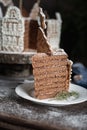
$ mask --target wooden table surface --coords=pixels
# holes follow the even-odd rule
[[[23,99],[16,94],[15,91],[15,87],[22,82],[21,80],[6,78],[8,77],[0,77],[0,130],[4,129],[13,130],[87,130],[87,102],[84,102],[79,104],[66,106],[56,107],[41,105],[34,103],[25,99]]]

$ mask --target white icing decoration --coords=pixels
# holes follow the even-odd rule
[[[1,52],[2,40],[2,20],[0,18],[0,50]]]
[[[12,0],[0,0],[1,4],[2,2],[4,6],[6,6],[13,5],[13,4]]]
[[[1,7],[0,8],[0,18],[4,17],[3,16],[3,15]]]
[[[60,44],[59,46],[60,42],[61,28],[61,24],[62,22],[61,17],[59,13],[55,14],[57,15],[57,19],[48,19],[47,22],[47,38],[51,46],[54,50],[58,50],[56,49],[60,48]]]
[[[38,20],[39,8],[40,10],[38,2],[36,2],[33,7],[30,14],[30,18],[34,20]]]
[[[10,6],[7,11],[6,15],[2,20],[2,45],[3,51],[10,51],[15,52],[19,51],[17,52],[22,52],[24,49],[24,30],[25,32],[24,27],[24,20],[22,16],[21,15],[20,11],[17,7],[13,6]],[[1,43],[0,45],[1,47]]]

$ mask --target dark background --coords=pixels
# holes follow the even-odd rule
[[[62,31],[61,36],[60,47],[64,49],[68,54],[70,59],[74,62],[81,62],[85,65],[87,66],[87,0],[41,0],[40,5],[43,9],[45,11],[46,11],[50,18],[55,18],[55,12],[60,12],[62,19],[63,23],[62,24]],[[33,4],[37,1],[35,0],[23,0],[23,6],[26,10],[28,13],[32,8]],[[13,0],[16,6],[19,6],[19,0]]]

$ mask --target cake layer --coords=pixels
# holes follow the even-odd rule
[[[50,71],[50,73],[42,75],[41,74],[39,75],[36,74],[37,77],[34,78],[34,80],[39,82],[39,81],[48,79],[49,78],[59,78],[57,79],[61,80],[65,78],[65,77],[69,75],[67,74],[66,76],[66,72],[65,74],[63,73],[62,72],[59,76],[59,73],[55,72],[54,73],[53,75]],[[65,80],[63,80],[63,81],[64,81]]]
[[[38,85],[46,84],[44,85],[53,83],[57,82],[61,83],[65,81],[66,81],[67,77],[66,75],[65,78],[64,76],[62,81],[62,78],[59,78],[55,77],[57,78],[53,77],[51,79],[51,77],[46,79],[45,77],[44,79],[40,81],[41,80],[37,81],[39,80],[35,80],[35,84]]]
[[[37,62],[38,61],[38,62],[44,62],[44,59],[45,61],[49,61],[49,60],[58,60],[59,59],[62,60],[68,57],[67,56],[66,53],[62,53],[62,54],[60,52],[59,53],[57,53],[54,55],[54,54],[50,56],[44,53],[38,53],[37,55],[35,55],[32,57],[32,60],[34,62],[36,61]],[[43,57],[43,60],[42,60]],[[57,54],[59,54],[57,55]],[[64,54],[65,54],[65,55]]]
[[[59,67],[55,66],[53,67],[49,66],[51,67],[44,67],[36,69],[34,69],[34,73],[33,71],[34,75],[44,75],[51,74],[52,73],[56,75],[56,73],[61,74],[59,75],[63,75],[63,73],[67,73],[67,67],[66,66],[64,67]]]
[[[47,67],[49,63],[49,66],[54,66],[54,61],[55,63],[55,67],[57,65],[58,66],[62,66],[67,65],[67,62],[66,57],[64,60],[63,58],[60,62],[60,58],[59,60],[51,60],[51,62],[48,60],[38,61],[37,59],[38,63],[37,65],[37,62],[33,62],[33,66],[38,68],[39,67],[45,67],[46,66]]]
[[[36,98],[43,99],[55,97],[58,93],[65,91],[67,91],[67,89],[63,88],[54,88],[56,89],[52,89],[49,91],[50,90],[40,91],[36,91],[35,94]]]
[[[44,96],[46,94],[50,95],[51,94],[56,94],[63,91],[67,91],[66,90],[63,86],[63,88],[59,87],[59,89],[57,86],[56,88],[52,88],[49,90],[50,89],[40,91],[36,91],[36,94],[38,94],[42,95],[43,92]]]
[[[41,85],[35,84],[35,91],[36,91],[40,90],[38,91],[45,90],[45,92],[48,88],[49,90],[55,88],[53,89],[57,88],[61,88],[65,87],[66,83],[65,82],[59,83],[61,82],[53,82],[55,83],[43,84]]]
[[[40,94],[36,95],[35,93],[35,97],[38,99],[42,99],[53,98],[54,96],[54,94],[48,95],[49,94],[43,95],[45,94],[39,95]],[[56,95],[56,94],[55,93],[55,95]]]

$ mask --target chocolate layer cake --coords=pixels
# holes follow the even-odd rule
[[[68,56],[67,55],[63,50],[59,49],[60,50],[56,52],[51,55],[47,55],[46,53],[38,53],[32,57],[33,72],[34,76],[34,81],[35,81],[34,85],[35,89],[35,97],[39,99],[44,99],[51,98],[55,96],[60,92],[64,91],[68,91],[70,79],[71,69],[71,63],[68,59]]]

